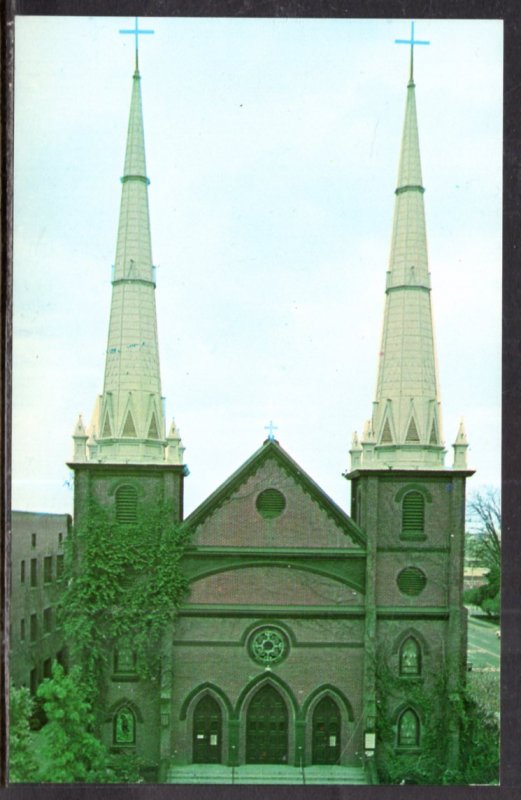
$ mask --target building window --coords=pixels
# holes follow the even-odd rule
[[[52,629],[52,609],[53,608],[49,607],[43,610],[43,630],[44,634],[50,633]]]
[[[402,535],[406,538],[413,537],[424,532],[424,522],[425,500],[422,494],[417,491],[410,491],[404,496],[402,504]]]
[[[49,658],[43,661],[43,677],[46,678],[51,678],[52,676],[52,659]]]
[[[397,741],[398,747],[409,748],[415,748],[419,746],[420,742],[420,724],[418,716],[412,709],[408,708],[401,713],[398,719]]]
[[[23,641],[25,640],[25,620],[23,617],[20,621],[20,640]]]
[[[20,561],[20,579],[21,583],[25,583],[25,560]]]
[[[136,722],[134,714],[131,709],[126,706],[119,709],[115,715],[114,719],[113,736],[113,744],[121,746],[127,746],[135,744],[136,738]]]
[[[271,488],[265,490],[258,495],[256,502],[256,507],[259,514],[265,519],[273,519],[279,517],[285,509],[286,503],[284,495],[276,489]]]
[[[31,587],[37,587],[37,558],[31,559],[30,572],[30,583]]]
[[[45,556],[44,559],[44,583],[48,583],[52,582],[52,556]]]
[[[131,486],[125,485],[119,487],[115,493],[116,509],[116,518],[119,523],[130,524],[137,522],[137,492],[135,488]]]
[[[408,637],[403,643],[400,649],[399,656],[399,674],[402,676],[419,676],[421,673],[421,649],[419,643],[412,637]]]
[[[259,663],[266,665],[271,665],[279,662],[288,654],[288,645],[286,637],[281,630],[269,627],[265,627],[260,630],[256,631],[250,640],[249,645],[250,654],[253,659]]]
[[[114,653],[114,673],[118,675],[135,676],[136,674],[136,653],[128,647],[118,647]]]
[[[61,545],[62,545],[63,541],[63,534],[64,533],[60,532],[58,534],[58,544]]]
[[[35,614],[31,614],[30,621],[30,640],[31,642],[35,642],[37,638],[37,615]]]
[[[67,657],[66,650],[67,649],[63,648],[61,650],[57,652],[56,656],[56,660],[58,664],[60,664],[64,670],[64,672],[67,672]]]
[[[32,548],[35,548],[36,546],[36,533],[32,533],[31,536],[31,544]]]
[[[56,558],[56,579],[59,580],[63,577],[64,567],[64,557],[62,554],[58,554]]]

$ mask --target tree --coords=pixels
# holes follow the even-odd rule
[[[14,782],[28,782],[35,779],[37,767],[34,759],[31,738],[30,719],[33,713],[34,702],[28,689],[24,687],[18,688],[11,686],[9,697],[9,781]]]
[[[52,679],[46,679],[39,686],[37,696],[41,698],[48,722],[41,730],[41,763],[38,777],[40,781],[60,783],[104,781],[108,768],[108,752],[102,743],[92,733],[93,718],[90,705],[85,698],[85,691],[80,682],[80,671],[76,668],[66,675],[62,667],[55,662],[52,669]]]
[[[495,490],[489,489],[484,492],[475,494],[469,505],[469,532],[473,542],[470,546],[474,559],[489,571],[485,575],[485,581],[484,585],[465,591],[465,602],[481,607],[483,611],[491,616],[498,616],[500,609],[501,542],[501,513],[499,493]]]

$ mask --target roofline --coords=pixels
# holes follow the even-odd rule
[[[446,477],[450,476],[469,477],[475,474],[476,470],[442,468],[444,469],[409,469],[389,467],[381,467],[379,468],[358,468],[349,472],[344,472],[342,476],[349,480],[366,475],[380,475],[401,477],[410,477],[414,476],[429,477]]]
[[[43,516],[52,517],[67,517],[72,519],[72,515],[68,512],[46,512],[30,511],[15,509],[11,509],[10,512],[11,515],[15,514],[22,515],[29,515],[43,517]]]
[[[109,462],[87,461],[85,462],[67,462],[66,464],[69,468],[75,470],[83,469],[88,469],[115,470],[113,469],[141,470],[145,467],[148,472],[152,470],[182,472],[186,477],[187,473],[187,465],[183,464],[177,464],[146,462],[141,463],[137,462],[128,463],[126,462]]]
[[[329,507],[329,513],[341,527],[347,528],[347,532],[357,544],[366,545],[366,537],[363,532],[341,507],[336,504],[321,488],[292,458],[280,445],[277,440],[266,439],[261,447],[256,451],[236,470],[185,519],[183,524],[192,527],[199,525],[214,508],[224,501],[232,489],[234,483],[252,467],[257,461],[262,462],[271,454],[287,464],[294,471],[298,473],[313,499],[323,506],[325,500]]]

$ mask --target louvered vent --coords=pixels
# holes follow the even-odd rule
[[[264,519],[272,519],[278,517],[283,511],[286,505],[286,501],[284,495],[279,491],[275,489],[266,489],[257,496],[256,506],[259,513]]]
[[[410,596],[417,596],[424,590],[427,581],[424,573],[420,570],[414,567],[408,567],[400,572],[397,578],[397,584],[401,593]]]
[[[423,532],[424,528],[424,505],[425,503],[423,495],[419,492],[408,492],[403,499],[402,514],[402,531],[406,533],[409,532]]]
[[[137,522],[137,492],[135,488],[131,486],[122,486],[117,489],[115,497],[116,503],[116,516],[117,522],[127,524]]]

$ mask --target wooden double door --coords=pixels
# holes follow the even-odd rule
[[[246,723],[246,762],[253,764],[288,764],[288,714],[285,702],[277,690],[270,685],[266,685],[255,694],[248,707]]]
[[[272,685],[266,685],[257,692],[250,702],[246,717],[246,763],[255,764],[288,764],[288,710],[280,693]],[[222,741],[223,727],[222,712],[216,700],[207,694],[198,703],[194,712],[193,737],[193,763],[222,763]],[[311,719],[312,731],[312,764],[338,764],[341,752],[341,716],[338,706],[331,697],[326,696],[316,706]]]

